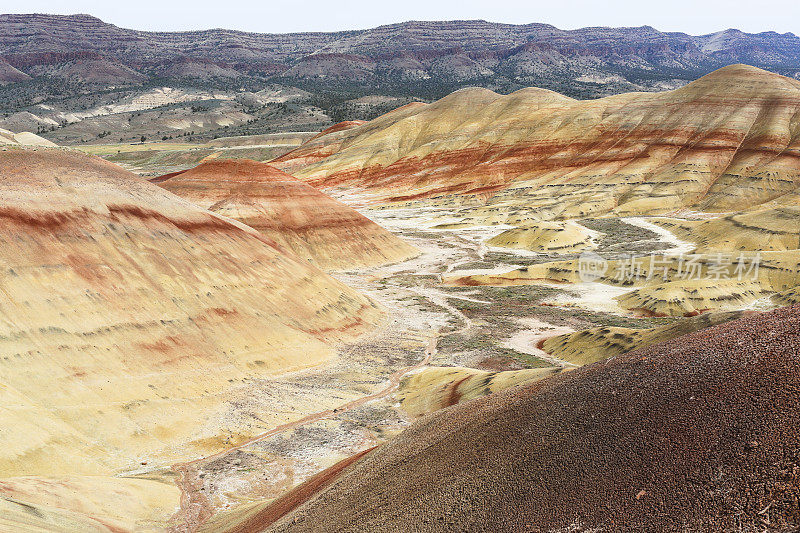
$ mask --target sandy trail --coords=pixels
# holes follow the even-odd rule
[[[436,305],[445,309],[453,316],[454,316],[463,324],[461,328],[447,334],[461,334],[466,332],[473,327],[473,321],[459,310],[447,301],[451,298],[462,299],[457,295],[451,295],[433,288],[417,287],[410,290],[424,297]],[[466,298],[466,300],[475,302],[484,303],[477,300],[473,300]]]

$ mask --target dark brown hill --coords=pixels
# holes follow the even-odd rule
[[[800,523],[800,306],[748,317],[529,385],[439,411],[353,465],[331,486],[274,526],[274,531],[675,531],[796,531]]]

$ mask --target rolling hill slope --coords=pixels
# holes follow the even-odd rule
[[[53,149],[15,150],[0,154],[0,195],[5,200],[0,210],[0,385],[0,487],[6,497],[23,502],[30,496],[46,524],[85,519],[71,515],[77,510],[96,517],[123,516],[126,528],[154,509],[129,503],[145,499],[171,514],[177,505],[176,487],[151,480],[138,483],[112,476],[142,468],[167,470],[172,463],[212,453],[264,430],[259,397],[249,393],[259,379],[319,365],[334,357],[336,345],[370,329],[382,316],[375,304],[246,226],[204,210],[106,161],[72,152]],[[5,502],[4,516],[32,519],[22,508]],[[252,411],[241,407],[256,398]],[[65,497],[87,491],[79,498]]]
[[[87,455],[80,464],[88,473],[131,462],[134,453],[146,455],[181,442],[180,456],[191,452],[191,443],[213,428],[202,428],[202,420],[224,404],[224,394],[250,375],[277,373],[319,364],[332,354],[329,343],[363,331],[379,314],[370,301],[299,260],[249,228],[200,209],[115,166],[98,159],[63,151],[17,151],[2,154],[3,234],[3,370],[5,404],[18,407],[5,413],[32,436],[24,442],[7,435],[3,438],[2,471],[21,474],[71,472],[76,466],[69,457]],[[189,399],[198,407],[205,404],[209,412],[187,408]],[[37,460],[20,461],[26,455]]]
[[[542,89],[525,89],[504,97],[485,89],[464,89],[432,104],[398,110],[330,138],[330,143],[308,144],[272,162],[327,192],[346,188],[349,195],[357,194],[362,202],[376,204],[468,194],[485,207],[474,218],[500,210],[494,219],[513,216],[546,219],[604,215],[660,214],[685,209],[720,212],[750,208],[794,193],[800,183],[800,82],[741,64],[719,70],[677,90],[660,93],[629,93],[588,101],[577,101]]]

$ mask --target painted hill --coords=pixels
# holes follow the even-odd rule
[[[30,146],[55,147],[56,144],[35,134],[28,132],[14,133],[8,130],[0,129],[0,146],[10,146],[15,147]]]
[[[294,503],[302,505],[268,531],[396,531],[399,523],[407,531],[552,531],[793,530],[800,526],[797,502],[800,496],[797,424],[800,414],[795,392],[800,385],[800,307],[747,317],[528,385],[448,408],[421,420],[398,437],[358,461],[311,499],[291,492],[247,521],[263,527]]]
[[[703,314],[678,320],[665,326],[643,329],[602,326],[548,338],[541,341],[538,346],[564,367],[557,366],[503,371],[484,371],[470,368],[429,366],[402,379],[397,396],[400,406],[411,417],[420,417],[446,407],[484,396],[518,385],[544,379],[564,370],[571,371],[577,367],[601,361],[642,348],[661,343],[692,332],[740,318],[747,313],[742,311]]]
[[[215,160],[205,162],[190,170],[154,180],[161,187],[211,211],[243,222],[298,255],[324,269],[344,269],[394,262],[410,257],[416,253],[415,249],[351,208],[331,198],[305,183],[271,166],[251,160]]]
[[[464,367],[438,367],[432,366],[410,375],[402,381],[397,395],[401,408],[411,417],[419,417],[453,405],[487,395],[517,385],[547,378],[563,369],[555,367],[534,368],[496,372],[490,372]]]
[[[0,469],[4,478],[57,479],[86,475],[83,486],[144,464],[167,467],[173,462],[219,451],[230,441],[258,434],[264,423],[257,398],[252,411],[237,405],[235,417],[229,416],[233,402],[241,402],[258,378],[319,365],[335,355],[334,345],[368,330],[382,315],[371,301],[291,254],[249,227],[204,210],[106,161],[76,153],[53,149],[19,150],[0,152],[0,221],[0,287],[0,384]],[[108,500],[137,501],[145,489],[110,491],[106,487],[94,495],[114,511]],[[52,489],[22,483],[36,499],[53,493]],[[0,484],[6,496],[20,499],[10,479]]]
[[[395,109],[368,123],[352,121],[338,124],[321,132],[298,148],[273,160],[270,164],[293,174],[306,167],[320,162],[339,153],[353,139],[358,137],[358,135],[381,130],[388,123],[401,120],[406,117],[412,116],[422,108],[428,105],[420,102],[414,102]]]
[[[292,168],[293,174],[326,191],[345,186],[367,203],[385,203],[463,194],[489,199],[483,214],[499,205],[536,210],[537,218],[572,218],[610,213],[621,215],[666,213],[684,208],[707,211],[729,211],[749,208],[796,192],[800,179],[800,82],[745,65],[734,65],[719,70],[677,90],[660,93],[631,93],[580,102],[542,89],[527,89],[503,96],[484,89],[464,89],[429,105],[393,112],[331,138],[328,144],[303,147],[273,162],[281,168]],[[510,217],[517,213],[512,209],[505,209]]]
[[[746,313],[742,311],[708,313],[678,320],[670,324],[653,328],[641,329],[602,326],[548,338],[541,343],[541,348],[549,354],[569,363],[581,366],[605,360],[638,349],[661,343],[692,332],[740,318]]]
[[[697,251],[706,253],[715,252],[734,252],[744,250],[780,251],[785,250],[800,250],[800,204],[792,194],[778,199],[784,206],[748,210],[708,220],[688,220],[656,219],[657,223],[687,241],[697,243]]]

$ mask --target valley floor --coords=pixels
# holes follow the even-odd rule
[[[381,209],[364,213],[420,249],[420,256],[397,264],[362,270],[334,273],[336,278],[364,292],[380,303],[389,316],[382,327],[353,344],[342,347],[336,363],[261,382],[256,389],[274,403],[274,413],[263,413],[264,431],[246,442],[232,442],[227,451],[172,467],[174,471],[160,473],[166,478],[174,476],[183,494],[180,511],[171,521],[174,532],[200,529],[219,530],[252,511],[254,502],[268,502],[339,461],[380,444],[409,425],[413,418],[399,401],[404,378],[424,367],[462,367],[494,373],[505,370],[574,366],[544,353],[537,345],[548,337],[601,325],[643,328],[669,323],[672,319],[631,317],[608,305],[607,291],[615,289],[600,284],[454,287],[443,286],[443,276],[507,271],[514,268],[553,260],[555,256],[488,247],[484,241],[503,230],[503,226],[448,229],[438,227],[453,214],[445,211],[414,209]],[[670,235],[646,233],[650,249],[671,249],[677,244]],[[251,408],[246,396],[231,407],[230,417]],[[153,472],[130,472],[130,475],[153,476]],[[641,240],[633,239],[628,244],[641,247]]]

